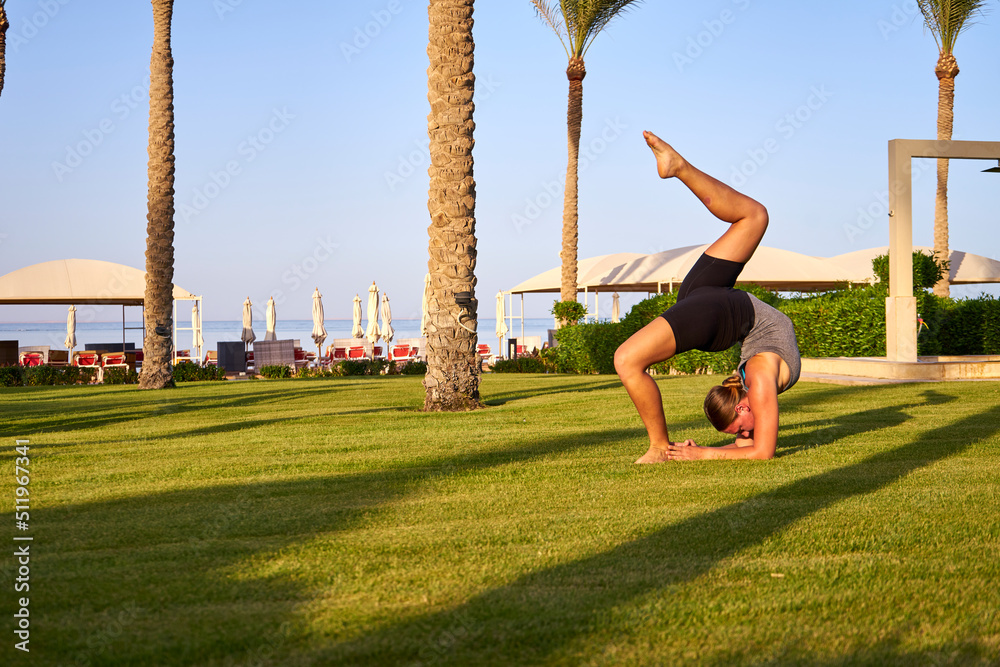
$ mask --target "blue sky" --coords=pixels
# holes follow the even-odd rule
[[[176,2],[173,29],[176,136],[176,283],[204,297],[205,320],[238,319],[246,295],[260,308],[275,294],[280,318],[309,319],[313,287],[321,288],[328,318],[350,318],[351,299],[374,281],[391,296],[395,317],[418,317],[427,256],[426,83],[427,3],[408,0],[272,3],[261,0]],[[660,182],[640,131],[648,128],[671,142],[695,164],[764,202],[772,216],[764,244],[823,257],[889,243],[886,217],[863,225],[865,209],[878,210],[887,187],[887,142],[892,138],[933,139],[937,116],[936,47],[912,1],[816,3],[743,0],[673,3],[649,0],[610,26],[587,53],[580,189],[580,258],[614,252],[651,252],[712,241],[724,230],[680,184]],[[0,99],[0,274],[46,260],[79,257],[145,266],[147,82],[153,23],[149,3],[70,0],[10,0],[6,84]],[[479,0],[475,12],[478,289],[482,317],[491,318],[494,294],[559,263],[562,187],[566,164],[566,56],[554,34],[537,18],[529,0]],[[1000,106],[998,17],[994,12],[959,39],[955,139],[1000,140],[995,114]],[[979,173],[991,163],[955,160],[951,170],[951,247],[997,258],[1000,176]],[[931,245],[935,174],[929,162],[915,165],[914,241]],[[65,308],[4,307],[0,321],[62,319]],[[547,316],[552,298],[538,295],[526,300],[528,316]]]

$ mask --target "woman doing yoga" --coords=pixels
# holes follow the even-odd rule
[[[752,257],[768,225],[768,214],[763,205],[693,167],[668,144],[650,132],[643,133],[656,158],[660,178],[677,178],[697,196],[713,215],[730,225],[723,235],[708,247],[683,280],[675,305],[628,339],[615,353],[615,367],[649,435],[649,449],[636,463],[715,458],[771,459],[775,452],[778,428],[778,395],[795,384],[799,377],[800,359],[792,322],[785,315],[733,286],[747,261]],[[691,440],[670,442],[660,393],[655,381],[646,372],[649,366],[688,350],[722,351],[738,342],[742,342],[742,353],[738,371],[708,393],[704,404],[706,415],[717,430],[737,436],[734,443],[720,447],[700,447]]]

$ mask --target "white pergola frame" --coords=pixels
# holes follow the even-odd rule
[[[886,299],[886,343],[887,361],[917,362],[917,321],[916,298],[913,294],[912,263],[912,158],[927,158],[1000,160],[1000,142],[915,140],[895,139],[888,142],[890,240],[889,247],[889,295]]]

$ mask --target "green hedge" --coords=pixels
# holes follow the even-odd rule
[[[801,355],[805,357],[852,357],[885,356],[886,329],[885,322],[886,284],[878,284],[808,296],[783,299],[773,292],[752,287],[746,290],[789,316],[795,326]],[[917,310],[923,322],[918,331],[918,355],[969,355],[1000,354],[1000,300],[987,295],[974,299],[956,300],[938,297],[923,289],[916,289]],[[559,345],[543,352],[543,359],[551,369],[561,373],[614,373],[613,355],[619,345],[675,303],[676,293],[655,295],[636,304],[620,323],[594,323],[562,327],[554,334]],[[740,348],[737,344],[724,352],[710,353],[693,350],[651,367],[658,373],[731,373],[738,364]],[[924,283],[932,282],[937,266],[924,254],[918,265]]]
[[[493,372],[498,373],[544,373],[550,370],[550,366],[540,356],[530,355],[520,355],[514,359],[504,359],[496,361],[492,368]]]
[[[212,365],[202,366],[193,362],[183,361],[174,365],[172,375],[174,382],[201,381],[207,381],[226,380],[225,369]]]
[[[776,306],[791,319],[795,327],[801,357],[834,357],[839,356],[860,357],[885,355],[885,306],[886,290],[880,284],[826,293],[817,296],[787,299]]]
[[[15,386],[70,385],[89,383],[97,373],[94,369],[73,366],[61,367],[43,366],[25,367],[17,366],[0,367],[0,386],[10,387]]]

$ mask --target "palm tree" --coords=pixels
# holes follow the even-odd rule
[[[598,34],[603,31],[610,21],[625,12],[630,5],[636,4],[641,0],[559,0],[558,11],[547,0],[531,0],[539,17],[553,29],[566,51],[569,61],[566,73],[569,83],[568,114],[568,163],[564,195],[564,201],[561,261],[561,289],[560,296],[562,301],[575,301],[577,297],[578,199],[578,168],[582,115],[583,80],[586,74],[584,56]]]
[[[981,14],[985,0],[916,0],[927,27],[932,32],[939,49],[939,58],[934,70],[939,82],[937,140],[952,140],[955,79],[960,70],[953,52],[958,36],[972,24],[974,15]],[[947,197],[949,160],[937,159],[937,188],[935,204],[934,243],[934,253],[939,262],[947,262],[949,258],[948,202]],[[948,297],[950,290],[947,271],[933,289],[937,296]]]
[[[5,0],[0,0],[0,94],[2,94],[4,84],[5,70],[6,66],[5,59],[5,45],[6,47],[5,36],[6,32],[9,27],[9,24],[5,10]]]
[[[139,388],[158,389],[173,386],[171,353],[172,339],[174,203],[174,130],[171,37],[172,0],[153,0],[154,37],[150,68],[150,96],[149,115],[147,245],[146,256],[146,285],[144,299],[145,334],[143,347],[144,355]]]
[[[428,297],[427,370],[424,381],[426,391],[424,409],[430,411],[458,411],[481,407],[479,396],[480,365],[474,324],[477,318],[477,302],[474,296],[476,251],[475,222],[475,182],[473,177],[474,45],[472,33],[474,0],[429,0],[428,95],[431,110],[428,116],[429,148],[431,159],[428,207],[430,215],[429,238],[429,258],[430,288]]]

